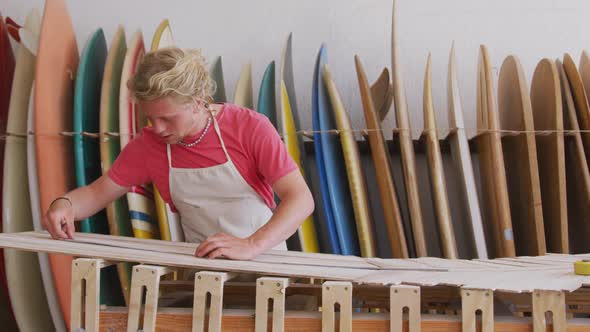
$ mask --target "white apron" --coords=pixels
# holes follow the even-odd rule
[[[181,217],[181,223],[184,233],[186,242],[200,243],[208,237],[221,232],[241,238],[247,238],[268,222],[273,213],[263,200],[245,180],[234,165],[227,151],[215,116],[211,113],[215,131],[218,137],[227,160],[224,164],[203,168],[172,168],[171,147],[167,144],[167,155],[169,167],[169,186],[171,198]],[[273,249],[287,250],[286,244],[284,240]]]

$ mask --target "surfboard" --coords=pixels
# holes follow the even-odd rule
[[[424,231],[424,222],[421,207],[416,169],[415,155],[413,146],[411,129],[402,74],[399,62],[399,39],[398,35],[396,9],[396,0],[394,0],[392,12],[392,73],[393,97],[395,108],[396,128],[399,132],[400,149],[404,178],[404,182],[408,204],[408,208],[411,221],[413,238],[417,256],[420,257],[428,256],[425,236]]]
[[[277,128],[277,124],[276,115],[277,114],[275,88],[275,63],[273,60],[267,67],[264,72],[259,91],[257,108],[256,108],[258,112],[264,115],[268,118],[275,128]]]
[[[370,88],[371,96],[373,100],[375,110],[379,117],[379,121],[383,121],[389,112],[391,105],[393,101],[393,87],[390,81],[390,74],[388,69],[384,68],[379,76],[376,81],[372,84]]]
[[[107,56],[101,86],[101,93],[99,117],[99,126],[101,135],[100,142],[100,154],[102,170],[102,174],[107,174],[112,165],[120,152],[120,143],[118,138],[105,134],[108,133],[117,133],[119,130],[119,93],[121,81],[121,76],[124,59],[127,49],[124,30],[122,26],[119,26],[115,33],[109,50]],[[132,237],[133,235],[129,217],[129,211],[126,199],[122,197],[108,204],[106,208],[107,218],[109,226],[109,234]],[[128,303],[132,271],[129,263],[118,263],[117,270],[125,302]]]
[[[448,67],[447,93],[448,113],[449,126],[454,129],[449,136],[450,148],[454,166],[460,185],[461,196],[463,201],[463,212],[468,223],[466,233],[470,232],[468,238],[472,241],[471,246],[473,249],[473,258],[488,259],[488,253],[486,245],[486,241],[483,229],[483,224],[474,174],[470,150],[464,123],[462,106],[456,69],[454,44],[450,53]]]
[[[253,104],[252,75],[251,63],[250,62],[243,65],[241,73],[238,81],[236,87],[234,99],[234,104],[250,109],[254,108]]]
[[[321,209],[323,213],[324,225],[326,230],[329,250],[330,253],[339,255],[343,253],[338,236],[335,223],[335,218],[330,199],[330,195],[327,182],[326,170],[323,151],[323,147],[321,143],[322,138],[319,118],[320,98],[324,99],[323,103],[325,106],[325,96],[320,96],[322,82],[320,79],[321,72],[320,71],[321,66],[320,61],[320,57],[318,56],[315,63],[312,85],[312,115],[313,137],[314,151],[318,174],[321,199],[316,205],[321,205]],[[286,90],[288,88],[286,82],[285,83]],[[293,112],[293,117],[295,121],[295,115]]]
[[[329,131],[337,129],[333,110],[325,91],[322,69],[327,62],[327,50],[322,44],[317,57],[314,80],[317,80],[317,107],[311,111],[317,113],[313,118],[318,121],[314,124],[314,132],[319,131],[321,151],[323,155],[323,163],[325,179],[328,191],[328,201],[331,207],[334,220],[334,224],[342,255],[370,255],[375,253],[367,250],[360,251],[350,190],[348,183],[342,147],[337,136]],[[365,249],[370,243],[363,243]]]
[[[513,225],[516,250],[516,254],[520,256],[544,255],[546,251],[542,203],[540,189],[540,185],[533,118],[530,97],[525,76],[520,62],[516,56],[510,55],[504,61],[500,70],[498,85],[498,106],[501,130],[527,131],[526,133],[515,135],[508,135],[502,138],[502,142]]]
[[[424,134],[427,155],[427,159],[429,170],[431,189],[435,210],[435,215],[438,223],[439,235],[441,239],[442,253],[445,258],[454,259],[458,259],[458,251],[452,221],[446,187],[446,182],[440,149],[440,145],[438,136],[431,84],[431,56],[429,53],[426,67],[424,81],[423,103],[424,121]]]
[[[36,132],[35,139],[37,161],[43,161],[43,167],[37,167],[38,175],[41,211],[46,211],[53,200],[74,188],[75,184],[72,138],[60,135],[61,132],[72,132],[74,82],[78,66],[78,52],[75,35],[70,17],[64,0],[48,0],[45,4],[36,63],[35,98],[35,124]],[[70,322],[70,311],[71,263],[74,257],[50,253],[49,257],[60,304],[65,321]]]
[[[374,167],[383,210],[384,219],[393,258],[408,258],[409,256],[405,235],[402,222],[402,219],[391,169],[391,163],[380,123],[380,117],[376,110],[374,100],[374,96],[371,92],[365,72],[359,57],[355,55],[355,63],[363,107],[365,120]],[[346,113],[339,116],[346,117],[347,126],[342,129],[341,135],[352,136],[348,139],[354,139],[351,133],[347,134],[351,128]],[[334,93],[330,90],[333,102],[332,105],[337,105],[333,98]],[[338,113],[344,113],[343,109]],[[340,107],[335,107],[336,111]]]
[[[314,252],[321,250],[325,252],[337,254],[341,251],[333,245],[332,234],[328,228],[329,222],[324,220],[322,216],[332,213],[324,211],[324,206],[322,196],[318,197],[315,193],[320,192],[319,185],[316,181],[311,181],[311,168],[309,164],[305,162],[305,149],[303,136],[297,133],[301,128],[294,86],[294,81],[292,55],[292,35],[290,32],[281,52],[281,59],[279,71],[279,81],[285,84],[285,93],[281,91],[279,112],[277,112],[277,129],[284,140],[285,144],[289,144],[289,150],[292,157],[298,152],[300,156],[298,164],[305,180],[311,190],[316,203],[313,215],[306,219],[295,235],[292,238],[293,242],[304,251]],[[293,128],[293,134],[288,134],[285,128]],[[283,106],[288,104],[289,110]],[[312,96],[315,92],[315,87],[312,92]],[[321,238],[322,247],[319,238]]]
[[[7,33],[7,29],[1,14],[0,17],[0,126],[6,126],[6,118],[10,101],[10,96],[15,66],[15,60]],[[4,250],[0,250],[0,323],[7,328],[17,329],[16,322],[11,308],[7,285],[6,274],[4,260]],[[3,139],[0,143],[0,161],[3,162],[4,142]],[[2,131],[6,128],[0,128]]]
[[[75,86],[74,101],[74,113],[73,126],[76,133],[95,133],[99,132],[99,118],[101,87],[107,53],[107,48],[103,30],[98,28],[91,36],[85,46],[81,55]],[[77,134],[74,137],[74,149],[76,180],[76,185],[80,187],[88,185],[101,176],[100,153],[100,143],[98,138],[85,136]],[[100,303],[108,305],[123,305],[122,293],[115,266],[110,266],[101,270],[101,276]],[[109,234],[108,220],[105,211],[101,210],[93,216],[81,221],[81,232]]]
[[[577,106],[574,100],[571,87],[572,83],[565,71],[562,62],[556,59],[556,64],[560,77],[564,115],[564,129],[572,131],[570,136],[565,136],[566,174],[567,200],[568,206],[568,226],[570,246],[570,252],[575,254],[582,253],[590,252],[590,244],[587,240],[590,235],[590,224],[586,221],[590,219],[590,174],[584,146],[577,115]]]
[[[153,187],[155,205],[158,218],[161,239],[173,241],[184,241],[184,235],[180,221],[180,217],[178,213],[173,212],[170,206],[164,201],[156,187]],[[170,47],[175,45],[168,19],[164,19],[157,28],[152,40],[151,51],[155,51],[161,48]]]
[[[586,130],[590,129],[590,107],[587,99],[590,94],[590,57],[585,49],[582,53],[580,60],[579,73],[579,79],[574,70],[576,66],[573,64],[573,60],[567,53],[564,57],[564,67],[568,76],[576,104],[578,122],[582,130]],[[584,141],[585,148],[587,153],[586,158],[590,157],[590,133],[586,132],[581,134]],[[581,90],[579,85],[583,86],[586,97],[586,103],[583,102],[582,97],[582,92],[577,90]],[[570,72],[572,77],[570,79]],[[578,106],[578,99],[580,104]]]
[[[281,109],[283,121],[284,144],[285,144],[290,155],[297,164],[299,169],[303,176],[306,176],[301,162],[302,158],[297,139],[298,139],[292,114],[285,82],[281,80]],[[305,252],[319,252],[319,246],[315,229],[313,216],[309,216],[304,221],[300,228],[298,230],[298,234],[301,244],[301,250]]]
[[[540,135],[536,137],[536,144],[543,209],[543,217],[547,251],[553,253],[569,253],[567,206],[566,172],[563,128],[563,119],[564,115],[559,76],[555,62],[549,59],[542,59],[537,65],[532,79],[530,95],[535,130],[549,130],[554,132],[549,135]]]
[[[128,47],[126,53],[121,76],[121,83],[119,97],[119,122],[121,151],[147,124],[147,118],[140,112],[136,108],[127,84],[128,81],[136,71],[139,63],[145,53],[144,41],[141,31],[137,31],[132,37]],[[134,236],[140,238],[159,238],[159,227],[157,223],[157,216],[154,203],[152,186],[147,185],[143,186],[132,186],[126,196],[127,201],[129,208],[129,214]]]
[[[47,301],[54,326],[57,332],[63,332],[67,331],[66,326],[59,303],[48,254],[46,253],[38,253],[41,274],[45,296]],[[37,173],[37,162],[35,152],[35,140],[33,136],[28,136],[27,141],[27,168],[30,202],[30,206],[34,230],[37,231],[43,231],[42,221],[42,213],[40,209],[40,204],[39,189]],[[34,123],[34,83],[33,85],[29,101],[29,106],[27,122],[27,131],[30,135],[35,132]]]
[[[376,257],[376,243],[368,197],[365,176],[362,169],[360,155],[356,139],[353,133],[349,117],[345,110],[339,93],[331,75],[327,64],[323,69],[323,80],[330,99],[336,124],[336,128],[339,132],[340,141],[342,148],[346,171],[350,192],[360,247],[362,257]],[[370,90],[367,83],[362,91],[365,98],[371,99],[370,94]],[[405,246],[405,239],[402,238],[401,246]]]
[[[215,59],[209,70],[211,78],[216,82],[216,88],[215,92],[212,97],[215,103],[224,103],[227,101],[223,73],[222,64],[222,60],[221,56],[215,57]]]
[[[506,178],[506,171],[504,167],[504,161],[497,108],[497,103],[493,84],[491,66],[487,48],[481,44],[478,62],[477,97],[477,124],[478,134],[476,141],[478,147],[481,188],[482,212],[488,235],[493,241],[487,240],[489,253],[492,252],[494,257],[515,257],[514,238],[512,228],[512,223]]]
[[[36,253],[5,249],[4,254],[7,283],[11,304],[18,327],[22,331],[44,331],[54,329],[46,298],[39,295],[44,293],[43,285],[38,257]],[[26,136],[6,136],[4,155],[11,157],[4,159],[2,202],[2,231],[7,233],[33,231],[33,226],[28,188]],[[27,116],[32,85],[34,80],[35,56],[25,46],[17,45],[16,61],[11,92],[6,131],[18,135],[27,132]],[[38,11],[32,9],[27,16],[24,27],[38,35],[40,27],[40,16]]]

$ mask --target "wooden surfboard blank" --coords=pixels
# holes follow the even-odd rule
[[[543,209],[543,216],[546,238],[547,251],[554,253],[569,253],[567,210],[566,175],[565,157],[563,129],[563,119],[564,115],[559,76],[555,62],[549,59],[542,59],[536,67],[533,77],[530,91],[535,130],[550,130],[555,132],[549,135],[540,135],[536,137],[536,144]]]
[[[340,132],[340,138],[345,162],[355,218],[360,247],[364,257],[372,257],[376,256],[376,247],[375,238],[367,193],[367,189],[365,180],[361,165],[361,161],[356,140],[352,132],[352,128],[349,117],[345,110],[335,83],[332,78],[328,65],[324,65],[323,72],[324,83],[328,92],[337,124],[337,128]],[[368,90],[360,92],[365,94],[366,99]]]
[[[498,106],[501,130],[527,131],[517,135],[506,135],[502,140],[509,198],[513,223],[516,252],[519,256],[525,255],[529,256],[544,255],[546,251],[545,237],[543,221],[543,214],[538,166],[532,109],[526,79],[520,62],[516,56],[510,55],[504,61],[500,70],[498,85]]]
[[[587,166],[587,161],[576,113],[576,108],[569,81],[562,64],[559,60],[556,60],[556,65],[559,75],[563,106],[563,115],[564,129],[573,131],[572,134],[565,137],[565,153],[568,218],[569,242],[570,252],[575,253],[585,253],[590,251],[590,243],[588,239],[590,236],[590,223],[586,222],[590,219],[590,171]]]
[[[590,108],[582,79],[571,56],[566,53],[563,60],[563,67],[567,77],[575,105],[576,114],[580,130],[585,131],[590,130]],[[590,132],[582,132],[581,135],[587,160],[590,159]]]
[[[424,135],[426,146],[432,196],[434,201],[435,215],[438,223],[438,227],[441,240],[442,251],[445,258],[455,259],[458,258],[457,248],[446,188],[446,183],[442,161],[435,117],[434,104],[432,97],[431,78],[431,56],[429,53],[426,67],[424,81],[423,103],[424,121]]]
[[[471,232],[470,237],[475,250],[474,257],[487,260],[488,256],[480,207],[473,169],[471,154],[465,128],[458,81],[457,77],[454,44],[449,55],[448,71],[447,94],[449,125],[455,130],[449,135],[450,147],[453,160],[461,186],[461,193],[464,203],[463,211],[471,227]]]
[[[393,96],[395,108],[397,129],[399,133],[401,156],[407,199],[417,256],[422,257],[428,255],[424,230],[424,225],[419,194],[419,190],[416,171],[415,157],[406,98],[399,60],[399,39],[396,26],[397,19],[396,12],[396,0],[393,1],[392,20],[392,68]]]
[[[511,217],[502,149],[502,144],[499,129],[499,121],[496,107],[496,98],[494,92],[491,67],[487,48],[481,44],[478,63],[477,98],[477,125],[478,133],[477,142],[479,154],[479,163],[481,180],[484,223],[488,231],[489,239],[488,244],[495,257],[515,257],[515,251]]]

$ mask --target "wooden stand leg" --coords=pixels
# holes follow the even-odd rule
[[[336,331],[335,326],[335,313],[334,306],[337,302],[340,306],[340,332],[352,332],[352,283],[346,282],[327,281],[323,283],[322,290],[322,332],[331,332]]]
[[[204,332],[205,330],[207,295],[211,297],[209,312],[208,327],[208,331],[215,332],[220,332],[221,330],[223,295],[224,282],[233,277],[233,274],[218,272],[201,271],[195,274],[193,310],[192,329],[193,332]]]
[[[493,332],[494,330],[493,290],[461,289],[462,305],[462,331],[467,332],[476,332],[476,312],[480,309],[482,316],[482,332]]]
[[[285,295],[289,282],[289,278],[275,278],[263,277],[257,279],[256,286],[256,298],[255,321],[255,332],[265,332],[269,329],[267,328],[268,318],[268,300],[273,299],[273,308],[272,331],[282,332],[284,331],[285,303]]]
[[[80,258],[73,261],[71,268],[72,273],[71,290],[71,314],[70,331],[77,331],[93,332],[99,330],[100,269],[109,265],[103,259],[94,259]],[[82,321],[82,308],[84,308],[84,321]],[[85,287],[82,286],[85,280]]]
[[[140,313],[142,305],[143,288],[146,287],[146,293],[145,308],[142,331],[147,332],[151,332],[155,331],[155,327],[159,292],[159,285],[161,277],[167,274],[175,272],[174,270],[166,267],[143,265],[136,265],[133,269],[129,307],[128,321],[127,328],[127,332],[137,332],[139,329],[140,317]]]
[[[409,332],[419,332],[421,325],[420,291],[420,288],[415,286],[398,285],[390,287],[390,331],[403,331],[403,314],[404,308],[408,308]]]
[[[537,290],[533,292],[532,306],[533,308],[533,332],[545,332],[547,328],[547,323],[545,317],[545,312],[552,312],[553,316],[553,331],[558,332],[565,332],[567,328],[566,314],[565,297],[564,292],[552,291],[541,291]]]

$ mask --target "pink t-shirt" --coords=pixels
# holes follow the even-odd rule
[[[278,179],[297,169],[297,165],[291,157],[276,130],[265,116],[243,107],[231,104],[224,104],[221,111],[216,116],[226,148],[234,164],[244,179],[261,197],[271,210],[275,208],[272,186]],[[146,126],[139,135],[125,146],[108,173],[109,177],[119,185],[127,187],[153,182],[166,202],[172,205],[169,188],[169,169],[167,158],[166,146],[150,128]],[[177,144],[171,145],[172,166],[178,168],[204,168],[221,164],[227,161],[220,142],[212,124],[208,131],[199,143],[189,148]],[[202,134],[198,134],[184,141],[192,141]]]

